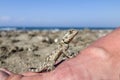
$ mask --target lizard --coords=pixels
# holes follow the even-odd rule
[[[67,55],[65,53],[65,51],[67,51],[69,47],[69,44],[76,35],[77,35],[78,31],[73,29],[70,30],[67,31],[69,32],[67,32],[59,43],[57,49],[55,49],[55,50],[51,52],[51,54],[46,57],[45,60],[41,66],[40,68],[39,66],[39,69],[34,68],[36,69],[32,68],[28,71],[37,72],[50,71],[54,69],[54,66],[59,57],[63,54]]]

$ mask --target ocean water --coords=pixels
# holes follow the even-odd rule
[[[115,27],[78,27],[80,26],[74,27],[62,27],[64,26],[60,27],[53,27],[49,26],[51,27],[47,26],[48,27],[44,26],[37,27],[33,26],[23,26],[25,27],[21,26],[14,27],[8,26],[0,26],[0,30],[57,30],[55,29],[61,30],[74,29],[92,29],[96,30],[101,29],[103,30],[108,29],[115,29]]]

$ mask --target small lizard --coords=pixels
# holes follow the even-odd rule
[[[53,70],[55,64],[59,57],[63,54],[66,54],[64,52],[68,50],[69,46],[69,44],[73,38],[77,35],[78,31],[76,30],[69,30],[62,39],[59,43],[58,46],[58,48],[49,55],[46,57],[44,62],[39,69],[34,68],[36,69],[32,68],[29,70],[35,72],[50,71]]]

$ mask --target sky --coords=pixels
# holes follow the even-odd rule
[[[0,0],[0,26],[96,26],[96,27],[100,26],[105,27],[115,27],[120,26],[120,0]]]

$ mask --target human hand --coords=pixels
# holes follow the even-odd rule
[[[82,51],[81,52],[78,56],[69,60],[67,60],[61,64],[54,70],[50,72],[42,73],[36,73],[28,72],[21,74],[15,74],[4,69],[3,68],[0,72],[0,80],[120,80],[120,46],[119,47],[120,43],[120,29],[117,29],[108,35],[98,40]]]

